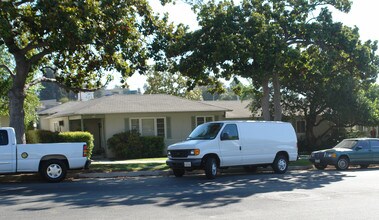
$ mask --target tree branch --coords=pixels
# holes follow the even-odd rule
[[[44,49],[43,51],[31,57],[29,61],[30,61],[31,65],[32,64],[38,61],[44,57],[46,55],[52,52],[52,50],[50,49]]]
[[[0,68],[3,68],[4,69],[10,74],[13,79],[15,76],[14,72],[12,71],[11,70],[8,66],[4,64],[0,64]]]
[[[36,49],[37,48],[49,46],[50,45],[46,42],[41,42],[36,44],[33,42],[32,42],[28,44],[25,48],[21,49],[21,53],[25,54],[29,51],[33,49]]]
[[[41,78],[34,80],[26,85],[26,89],[27,89],[33,86],[42,82],[54,83],[58,85],[60,87],[66,90],[73,90],[83,92],[93,92],[105,87],[109,82],[109,80],[103,85],[99,87],[91,89],[75,87],[69,87],[62,84],[55,79],[53,78],[41,77]]]

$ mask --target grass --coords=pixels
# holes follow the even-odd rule
[[[163,170],[169,170],[168,166],[164,163],[132,163],[128,164],[91,164],[90,169],[90,171],[94,171],[94,172],[98,171],[105,172],[126,171],[144,171]]]
[[[129,171],[144,171],[165,170],[169,170],[169,167],[164,162],[168,159],[166,158],[145,158],[147,159],[129,160],[128,159],[128,163],[122,164],[97,164],[95,163],[90,165],[90,172],[106,172]],[[306,159],[300,159],[294,162],[290,162],[289,166],[308,166],[312,165],[310,161]],[[149,161],[153,161],[154,162],[149,162]]]

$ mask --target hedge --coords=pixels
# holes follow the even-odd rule
[[[70,142],[86,142],[88,151],[87,156],[89,158],[91,158],[92,152],[94,145],[94,139],[92,134],[88,132],[83,132],[79,131],[75,132],[60,132],[62,133],[48,131],[46,130],[30,130],[26,132],[26,142],[31,144],[36,143],[49,143]]]
[[[163,137],[155,137],[157,136],[150,137],[140,136],[139,132],[133,131],[129,131],[116,134],[110,138],[109,138],[107,142],[108,146],[115,154],[116,159],[129,159],[148,158],[159,157],[163,156],[163,151],[165,146]]]

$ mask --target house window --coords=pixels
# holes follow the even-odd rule
[[[165,118],[133,118],[135,119],[130,119],[130,129],[138,131],[142,136],[157,136],[166,137]]]
[[[197,116],[196,119],[196,126],[200,125],[207,122],[211,122],[214,121],[213,116]]]
[[[300,120],[302,121],[297,121],[296,124],[296,132],[299,133],[305,133],[306,129],[306,125],[305,127],[306,124],[304,120]]]

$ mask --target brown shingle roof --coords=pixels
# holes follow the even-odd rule
[[[230,111],[230,109],[212,105],[202,102],[189,100],[170,95],[160,94],[152,94],[150,95],[117,95],[107,96],[97,99],[90,100],[85,102],[69,102],[40,112],[39,114],[44,115],[62,116],[75,115],[100,114],[125,113],[132,113],[175,112],[200,112],[207,111],[211,112],[220,111]]]
[[[251,119],[253,117],[251,112],[248,106],[250,103],[250,101],[230,100],[227,101],[203,101],[203,103],[208,104],[219,107],[230,109],[231,111],[226,112],[226,119],[238,119],[249,118]]]

